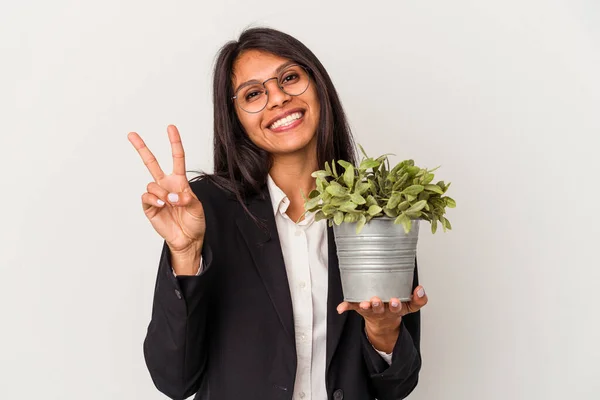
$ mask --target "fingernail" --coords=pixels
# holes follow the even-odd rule
[[[165,203],[165,202],[159,199],[158,198],[157,203],[159,206],[163,206]]]
[[[372,303],[374,307],[377,307],[381,304],[378,302],[374,302]]]
[[[360,308],[364,310],[368,310],[369,308],[369,306],[367,305],[361,305]]]
[[[417,292],[418,297],[421,298],[425,295],[425,293],[424,288],[420,288]]]
[[[178,194],[174,193],[169,193],[168,196],[169,201],[173,203],[178,202],[179,198]]]
[[[398,307],[399,305],[400,304],[396,301],[392,301],[391,303],[392,307]]]

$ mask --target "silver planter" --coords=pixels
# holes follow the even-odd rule
[[[345,301],[355,302],[366,301],[375,296],[386,302],[395,297],[408,302],[411,298],[420,220],[413,220],[411,230],[407,235],[404,231],[402,224],[394,224],[394,219],[385,217],[373,219],[365,225],[360,233],[356,235],[356,223],[343,223],[339,226],[334,224],[333,228],[336,244],[343,292]]]

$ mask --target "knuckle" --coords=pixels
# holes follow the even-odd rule
[[[157,159],[154,157],[152,156],[145,160],[144,159],[144,163],[146,166],[150,166],[152,164],[157,163]]]

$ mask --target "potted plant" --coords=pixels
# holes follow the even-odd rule
[[[429,170],[414,165],[414,160],[405,160],[390,168],[388,153],[377,158],[370,158],[359,144],[363,157],[358,167],[344,160],[332,160],[331,164],[326,162],[323,170],[314,171],[312,175],[316,181],[316,188],[305,199],[305,212],[314,212],[316,220],[327,219],[334,232],[345,301],[360,302],[377,296],[386,302],[394,296],[405,302],[411,299],[419,227],[422,220],[430,222],[432,234],[441,226],[445,232],[453,227],[445,216],[446,209],[457,205],[453,199],[445,195],[451,184],[440,181],[432,184],[436,168]]]

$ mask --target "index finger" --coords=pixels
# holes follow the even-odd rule
[[[185,166],[185,155],[180,135],[177,128],[173,125],[169,125],[167,129],[169,138],[171,145],[173,161],[173,174],[180,175],[186,175]]]
[[[152,152],[148,148],[145,143],[139,135],[135,132],[130,132],[128,135],[128,139],[133,145],[141,157],[144,163],[148,169],[155,181],[161,180],[165,175]]]

